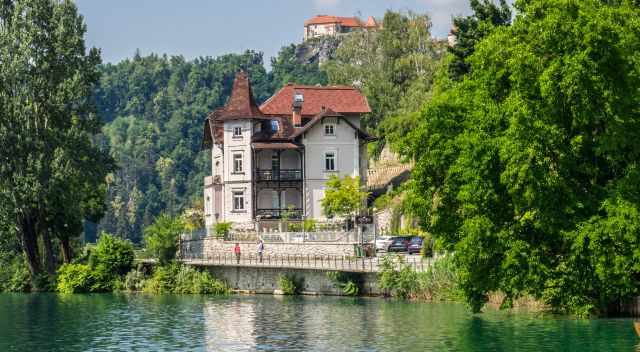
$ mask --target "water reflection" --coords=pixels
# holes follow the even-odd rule
[[[152,351],[169,350],[192,351],[461,351],[623,351],[640,350],[631,319],[574,320],[560,317],[542,317],[531,314],[492,311],[472,316],[464,306],[453,304],[420,304],[372,299],[313,297],[233,296],[225,298],[201,296],[105,295],[81,295],[63,296],[43,294],[28,295],[0,295],[0,351]]]

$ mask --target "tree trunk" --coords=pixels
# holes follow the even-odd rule
[[[33,217],[29,215],[26,215],[21,218],[19,224],[20,226],[19,231],[20,241],[31,275],[31,279],[35,290],[39,290],[38,279],[41,273],[41,271],[37,239],[37,228],[36,224],[37,220]]]
[[[51,238],[48,229],[44,229],[42,232],[43,246],[43,252],[45,263],[45,268],[48,274],[52,276],[55,275],[55,271],[56,267],[55,258],[53,251],[53,246]]]
[[[71,249],[69,238],[65,236],[65,237],[60,238],[60,242],[62,251],[63,259],[64,263],[70,263],[71,261],[72,254]]]

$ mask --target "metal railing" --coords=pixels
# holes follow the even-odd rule
[[[268,170],[262,169],[256,169],[256,179],[259,181],[295,181],[302,180],[302,169],[272,169]]]
[[[256,216],[265,219],[278,219],[282,218],[283,214],[287,214],[289,217],[289,219],[302,219],[303,213],[303,209],[299,208],[291,209],[262,209],[258,208],[256,211]]]
[[[238,257],[233,253],[207,253],[203,255],[195,255],[191,256],[189,252],[183,252],[180,259],[183,263],[191,265],[208,266],[232,266],[278,268],[328,270],[355,272],[378,272],[383,262],[383,257],[375,257],[369,258],[361,257],[309,255],[300,255],[296,254],[288,255],[271,255],[265,254],[261,259],[256,253],[246,254],[242,254]],[[394,261],[395,269],[400,270],[406,265],[418,272],[426,271],[433,263],[434,258],[424,258],[417,256],[405,256],[404,263]]]

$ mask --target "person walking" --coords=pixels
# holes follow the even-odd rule
[[[239,243],[235,243],[234,252],[236,257],[237,263],[238,264],[240,263],[241,251]]]
[[[262,239],[260,239],[258,240],[257,251],[259,259],[259,262],[262,263],[264,247],[264,243]]]

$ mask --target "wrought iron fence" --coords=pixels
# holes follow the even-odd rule
[[[374,257],[370,258],[360,257],[317,255],[300,255],[296,254],[288,255],[265,255],[261,257],[254,253],[237,256],[233,253],[208,253],[201,255],[190,255],[190,253],[182,253],[181,261],[187,264],[205,266],[232,266],[278,268],[330,270],[353,272],[378,272],[382,265],[383,261],[383,257]],[[433,264],[434,258],[424,258],[417,256],[405,256],[404,262],[394,261],[395,269],[399,270],[406,266],[408,266],[419,273],[425,271]]]
[[[295,181],[302,180],[302,169],[283,169],[275,170],[267,169],[269,170],[261,169],[256,169],[256,179],[259,181]]]

